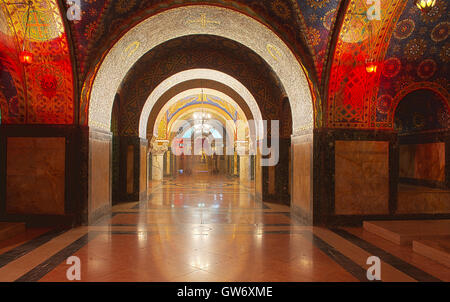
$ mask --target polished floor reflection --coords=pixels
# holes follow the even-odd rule
[[[57,230],[31,229],[25,234],[0,243],[0,281],[68,281],[65,274],[70,266],[65,261],[73,254],[81,259],[81,281],[172,281],[334,281],[338,282],[357,281],[367,281],[367,257],[378,256],[382,259],[382,281],[450,281],[450,270],[425,257],[412,253],[410,248],[396,245],[359,228],[331,229],[304,226],[295,222],[290,216],[290,209],[285,206],[259,202],[254,199],[252,184],[241,184],[238,180],[226,177],[205,175],[197,175],[151,183],[152,194],[148,202],[122,204],[114,208],[113,215],[91,226],[61,231]]]

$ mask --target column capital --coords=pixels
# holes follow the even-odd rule
[[[159,140],[153,137],[150,143],[150,153],[153,155],[162,155],[166,152],[168,151],[169,140]]]

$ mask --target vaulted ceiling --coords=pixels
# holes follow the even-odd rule
[[[366,14],[368,7],[365,0],[199,0],[81,0],[82,17],[80,21],[68,22],[58,10],[66,11],[65,1],[33,1],[36,14],[41,16],[33,29],[33,36],[43,32],[43,38],[29,37],[36,63],[24,68],[19,64],[18,55],[23,37],[24,7],[7,5],[7,1],[1,1],[0,22],[0,58],[2,65],[0,72],[2,121],[6,123],[28,123],[69,124],[79,122],[78,102],[73,102],[73,98],[79,98],[86,82],[92,80],[99,65],[110,48],[132,26],[153,15],[172,8],[190,4],[209,4],[230,8],[250,16],[271,28],[291,49],[302,61],[322,105],[323,126],[333,128],[392,129],[395,109],[399,101],[407,94],[417,89],[430,89],[448,101],[448,68],[450,53],[450,43],[448,39],[449,18],[448,1],[437,0],[437,5],[428,13],[421,13],[411,0],[381,0],[381,20],[369,21]],[[364,63],[369,58],[379,64],[379,72],[372,74],[365,73]],[[29,74],[41,74],[39,79]],[[55,35],[55,29],[59,29],[61,33]]]

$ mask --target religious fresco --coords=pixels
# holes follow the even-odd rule
[[[448,40],[449,30],[449,5],[447,1],[437,1],[436,5],[429,13],[421,13],[413,3],[409,0],[394,30],[383,65],[380,82],[380,90],[377,97],[376,122],[376,127],[392,127],[394,109],[401,98],[399,94],[403,96],[414,90],[422,88],[430,89],[439,93],[441,97],[448,100],[449,84],[448,80],[450,57],[450,44]]]
[[[266,24],[284,40],[298,57],[303,57],[310,86],[317,88],[317,84],[330,84],[324,96],[313,90],[313,97],[315,101],[316,127],[374,129],[392,129],[395,109],[399,101],[409,92],[424,88],[433,90],[445,99],[449,98],[448,68],[449,58],[448,28],[449,6],[447,1],[437,0],[435,7],[428,13],[420,12],[412,1],[400,0],[389,1],[381,0],[382,20],[368,21],[366,14],[368,7],[365,1],[355,0],[349,1],[342,27],[336,28],[336,15],[344,3],[339,0],[280,0],[260,1],[252,0],[226,1],[220,0],[198,1],[192,0],[182,4],[214,4],[235,9]],[[81,0],[82,20],[69,22],[72,40],[67,40],[57,0],[34,1],[30,14],[29,28],[25,36],[27,5],[2,4],[0,15],[0,107],[2,124],[70,124],[74,122],[74,90],[71,58],[68,43],[73,44],[78,69],[82,100],[89,99],[89,94],[98,66],[106,52],[120,36],[132,26],[148,17],[180,5],[179,1],[141,1]],[[24,42],[33,55],[33,63],[27,66],[20,64],[19,54]],[[364,71],[364,63],[368,57],[379,64],[379,71],[370,75]],[[87,107],[83,107],[80,116],[82,125],[87,123]],[[331,50],[333,31],[339,31],[335,49]],[[331,69],[328,75],[325,68],[331,59]]]
[[[306,27],[302,30],[304,30],[307,42],[312,54],[319,84],[322,82],[324,68],[329,54],[329,45],[331,41],[331,35],[334,28],[334,24],[336,20],[337,14],[341,0],[296,0],[297,8],[296,10],[299,18],[304,21],[302,22]]]
[[[0,11],[0,110],[1,114],[0,123],[23,123],[25,117],[19,113],[24,112],[24,102],[19,100],[25,100],[22,84],[23,80],[23,70],[19,60],[14,36],[8,23],[8,18],[3,7]]]
[[[378,64],[383,61],[390,36],[398,18],[405,5],[405,1],[400,0],[388,1],[381,1],[381,13],[380,20],[368,20],[367,13],[369,7],[364,1],[352,0],[347,8],[346,17],[340,31],[333,59],[328,88],[327,126],[335,128],[352,128],[367,129],[376,127],[375,120],[376,102],[379,86],[379,72],[369,73],[366,69],[366,62],[370,60]]]
[[[2,9],[6,19],[7,27],[4,19],[0,35],[7,37],[2,37],[0,53],[2,62],[2,93],[7,95],[1,96],[2,102],[3,122],[7,124],[19,123],[36,124],[72,124],[74,120],[73,103],[73,84],[72,63],[65,33],[57,1],[45,0],[43,1],[32,1],[31,6],[20,4],[3,4]],[[18,60],[19,54],[23,55],[23,51],[27,52],[32,61],[21,65]],[[9,77],[6,73],[5,68],[11,71]],[[7,57],[5,53],[14,55]]]
[[[434,65],[430,60],[438,62],[437,58],[445,57],[446,53],[445,35],[447,23],[443,21],[448,16],[447,1],[438,1],[437,7],[430,12],[430,17],[424,17],[411,1],[400,0],[394,1],[381,0],[382,20],[368,21],[367,16],[368,5],[363,1],[356,0],[350,1],[346,11],[345,21],[342,28],[335,28],[336,16],[342,2],[337,0],[324,0],[290,1],[274,0],[257,3],[253,1],[232,2],[246,14],[245,8],[252,10],[254,14],[270,23],[279,35],[291,45],[305,43],[312,59],[314,68],[306,70],[311,86],[315,86],[315,79],[321,84],[330,83],[327,102],[325,106],[326,114],[320,112],[322,96],[313,95],[316,101],[316,113],[325,124],[317,123],[316,127],[356,128],[365,129],[375,128],[392,129],[392,111],[395,106],[393,100],[398,92],[396,87],[408,86],[416,80],[410,77],[407,70],[403,71],[405,75],[395,74],[404,84],[393,85],[387,78],[391,76],[390,71],[396,73],[397,57],[391,54],[401,47],[404,53],[408,48],[413,50],[423,44],[416,41],[412,35],[399,39],[393,29],[407,27],[411,22],[402,19],[420,20],[421,33],[428,31],[444,48],[434,47],[435,58],[424,58],[419,72],[423,78]],[[121,24],[127,16],[143,7],[147,17],[163,10],[157,3],[150,7],[146,2],[112,6],[108,1],[93,1],[91,5],[98,5],[97,10],[101,10],[104,21],[91,21],[89,28],[95,28],[94,24],[107,24],[112,15],[119,16],[114,24]],[[434,86],[438,85],[445,90],[442,94],[448,94],[447,81],[442,75],[446,74],[447,64],[443,64],[439,77],[436,72]],[[365,72],[363,64],[367,58],[375,60],[379,65],[379,72],[370,75]],[[340,30],[339,38],[336,49],[330,49],[333,30]],[[305,33],[300,37],[296,34],[296,43],[289,39],[293,31]],[[330,74],[325,73],[325,67],[329,60],[333,60]],[[140,12],[133,20],[137,21],[144,17],[144,12]],[[429,30],[424,30],[427,20],[432,21]],[[298,54],[306,52],[294,46]],[[402,55],[404,61],[412,56]],[[94,78],[88,78],[87,87]],[[85,90],[85,97],[89,97],[89,91]],[[104,35],[104,28],[97,31]],[[81,23],[90,23],[89,18]],[[117,8],[121,13],[113,13]],[[170,8],[170,1],[165,4]],[[280,22],[285,26],[279,27]],[[418,72],[413,73],[419,77]]]
[[[245,119],[243,113],[231,104],[217,96],[206,94],[198,94],[185,97],[171,105],[167,108],[163,108],[158,117],[156,123],[158,126],[158,134],[157,132],[158,139],[167,139],[169,134],[167,133],[169,125],[186,111],[188,111],[194,107],[202,108],[203,105],[208,108],[212,108],[222,116],[223,116],[228,120],[236,121]]]
[[[85,80],[89,71],[95,70],[95,67],[115,41],[127,30],[132,26],[145,19],[171,8],[180,7],[180,2],[173,0],[169,1],[165,0],[150,1],[104,0],[81,0],[82,16],[81,21],[74,21],[71,25],[77,52],[78,66]],[[301,20],[296,16],[295,1],[291,0],[275,0],[271,1],[249,0],[230,1],[220,0],[212,0],[200,1],[193,0],[182,2],[186,5],[193,4],[213,4],[234,9],[261,21],[272,28],[300,54],[304,57],[309,57],[309,53],[304,47],[306,40],[303,35],[302,26],[298,24]]]

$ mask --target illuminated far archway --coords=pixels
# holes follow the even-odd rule
[[[139,136],[144,139],[147,138],[147,126],[149,117],[152,110],[157,101],[170,89],[175,86],[186,81],[203,79],[216,81],[224,84],[229,87],[240,95],[242,99],[246,102],[255,121],[262,121],[262,115],[258,105],[255,99],[248,89],[244,85],[234,78],[222,72],[210,69],[192,69],[178,73],[168,78],[161,83],[152,91],[145,104],[141,114],[139,125]],[[262,137],[264,131],[259,127],[257,128],[260,133],[257,133],[258,137]]]
[[[246,120],[241,123],[237,125],[234,123],[230,123],[231,120],[217,109],[208,108],[203,110],[204,113],[209,113],[213,117],[206,122],[216,129],[220,129],[224,145],[229,146],[234,146],[235,136],[238,132],[236,131],[244,129],[244,134],[246,129],[248,129],[248,124]],[[181,138],[172,134],[179,132],[174,130],[182,128],[184,133],[189,128],[195,127],[197,121],[193,118],[193,114],[198,111],[199,108],[191,108],[177,117],[175,121],[168,125],[169,132],[172,133],[167,139],[171,144],[175,138]],[[238,130],[238,125],[240,127]]]
[[[313,128],[314,124],[313,106],[311,92],[305,72],[296,57],[281,39],[265,25],[243,14],[230,9],[215,6],[203,5],[191,5],[168,10],[151,17],[138,24],[127,32],[110,50],[102,63],[94,80],[89,102],[89,126],[110,131],[111,115],[114,101],[114,97],[127,73],[140,58],[155,47],[175,38],[196,34],[220,36],[238,42],[251,49],[261,57],[272,69],[278,77],[289,99],[292,110],[294,133]],[[146,130],[141,123],[140,135],[142,138]],[[148,116],[148,109],[152,107],[148,105],[144,117]]]
[[[165,112],[171,108],[174,105],[185,98],[190,96],[203,94],[207,95],[211,95],[227,103],[233,107],[238,113],[241,117],[245,118],[245,122],[253,119],[253,116],[246,116],[244,112],[237,102],[234,101],[231,97],[224,93],[214,89],[204,88],[192,88],[194,89],[189,89],[182,92],[171,98],[164,106],[161,110],[156,119],[154,125],[148,125],[147,129],[152,129],[153,136],[158,136],[158,130],[159,124]]]

